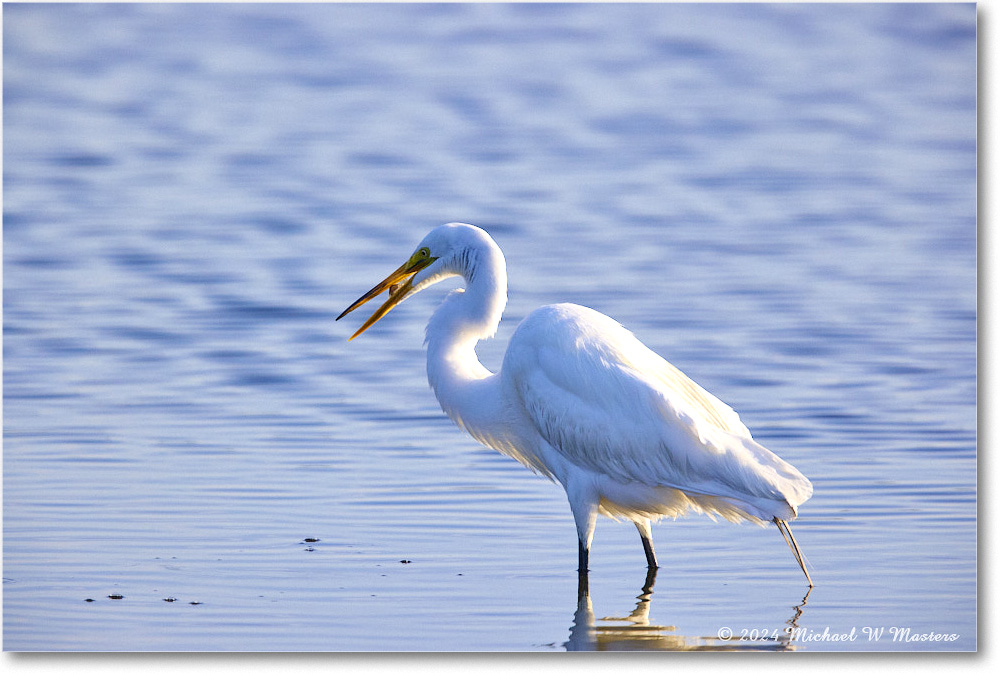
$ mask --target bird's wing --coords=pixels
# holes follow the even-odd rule
[[[553,305],[536,310],[519,326],[510,343],[502,371],[541,438],[575,464],[617,480],[672,487],[701,494],[789,502],[793,507],[811,495],[811,484],[796,469],[753,440],[736,413],[645,346],[618,323],[595,311],[574,305]]]

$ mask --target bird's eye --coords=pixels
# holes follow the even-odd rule
[[[421,248],[418,252],[418,256],[423,259],[429,257],[430,253],[429,249],[425,247]]]

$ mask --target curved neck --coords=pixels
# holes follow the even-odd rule
[[[428,380],[445,412],[463,426],[468,426],[476,416],[477,409],[490,405],[490,397],[484,396],[480,387],[473,397],[471,388],[493,374],[479,360],[474,348],[480,340],[494,336],[508,297],[505,263],[499,248],[494,245],[469,249],[458,258],[452,271],[465,279],[465,288],[452,291],[434,313],[427,326],[426,336]]]

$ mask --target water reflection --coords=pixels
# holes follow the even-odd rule
[[[651,601],[657,573],[657,569],[649,569],[635,608],[627,617],[604,617],[596,621],[585,573],[579,577],[578,602],[568,641],[563,645],[569,651],[794,651],[794,636],[812,588],[807,591],[801,602],[793,608],[793,614],[783,627],[776,629],[775,634],[763,637],[752,635],[753,640],[738,634],[727,638],[718,636],[687,636],[678,634],[678,626],[654,624],[650,618]]]

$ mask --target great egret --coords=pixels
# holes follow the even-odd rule
[[[430,319],[426,332],[428,380],[445,413],[476,439],[564,486],[578,533],[579,574],[586,575],[597,514],[632,520],[639,532],[649,568],[657,568],[649,523],[695,511],[737,522],[775,523],[812,587],[804,560],[787,523],[812,493],[812,483],[798,470],[755,441],[735,412],[640,342],[616,321],[591,309],[573,304],[544,305],[527,316],[513,334],[498,374],[481,365],[474,350],[480,340],[494,336],[507,300],[506,264],[500,248],[484,230],[467,224],[452,223],[432,229],[404,264],[346,309],[338,319],[388,290],[388,299],[349,339],[356,338],[407,297],[448,277],[463,276],[466,285],[449,293]]]

